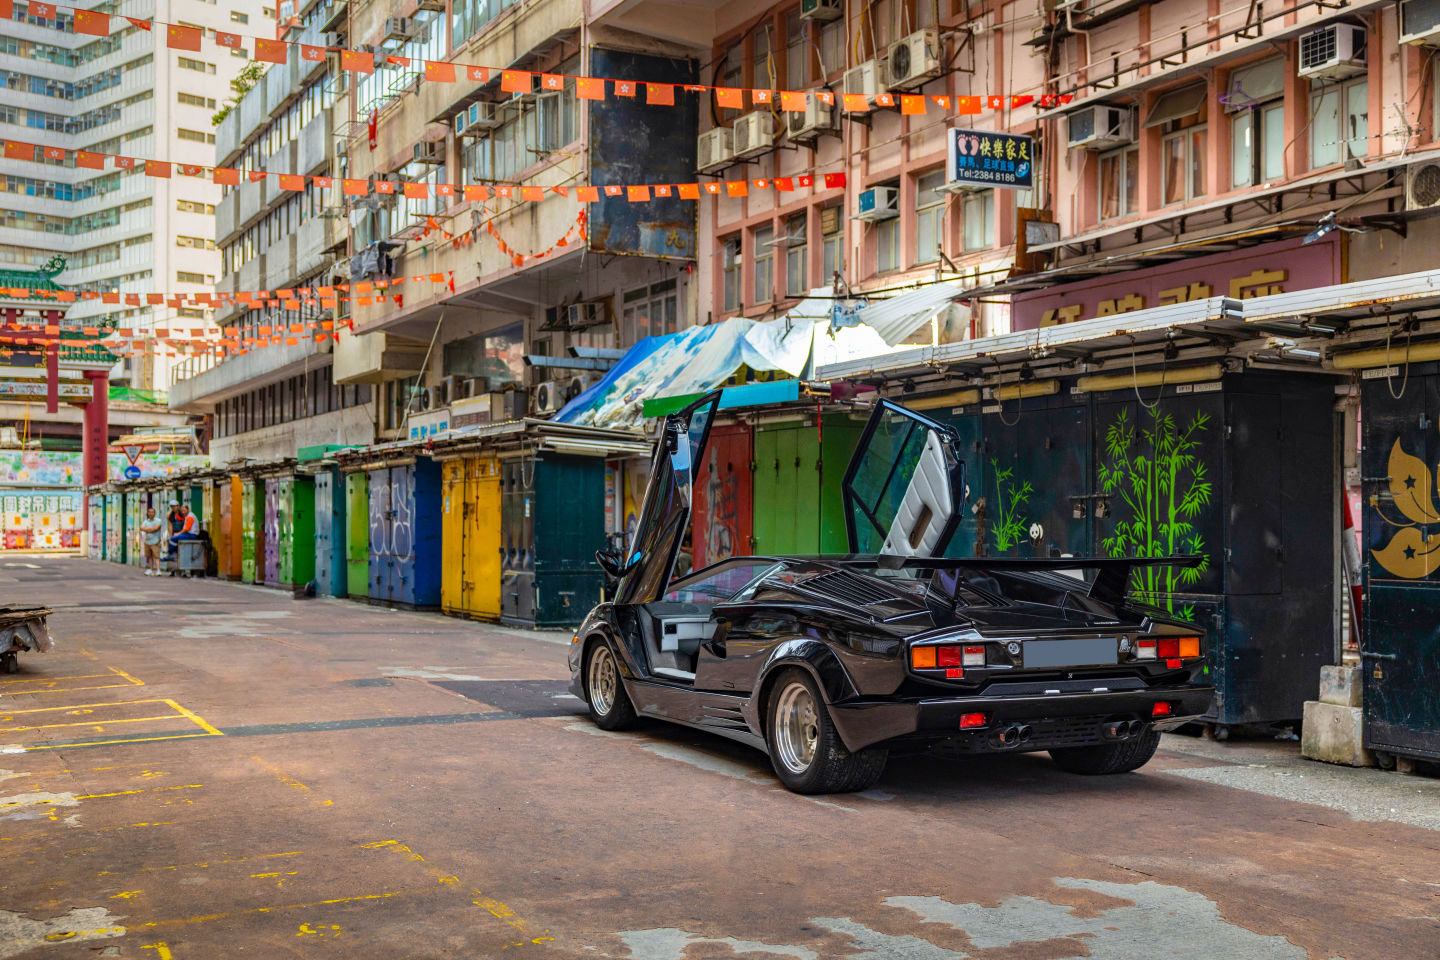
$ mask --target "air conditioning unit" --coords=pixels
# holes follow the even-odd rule
[[[447,386],[442,383],[428,388],[426,392],[426,409],[436,409],[444,407],[448,405]]]
[[[807,98],[806,108],[802,111],[785,112],[786,132],[790,140],[797,142],[813,141],[823,134],[834,130],[833,107],[821,101],[812,94]]]
[[[871,97],[888,92],[885,73],[885,63],[880,60],[870,60],[851,68],[845,72],[843,79],[843,92],[847,95],[863,95]]]
[[[334,32],[321,33],[322,44],[328,48],[348,48],[344,33]]]
[[[445,145],[443,141],[421,141],[413,145],[412,152],[412,158],[413,162],[428,164],[442,164],[446,162],[445,151]]]
[[[566,313],[565,317],[566,325],[572,328],[582,328],[596,325],[604,321],[603,304],[599,302],[591,301],[570,304],[565,309]]]
[[[1135,142],[1133,111],[1129,108],[1102,104],[1089,107],[1067,115],[1067,138],[1069,147],[1101,150]]]
[[[801,20],[812,20],[829,21],[840,19],[844,14],[844,0],[802,0],[800,14]]]
[[[576,398],[593,384],[594,380],[590,374],[578,374],[568,378],[565,382],[563,401],[567,403]]]
[[[541,415],[549,415],[559,411],[566,403],[565,392],[569,381],[550,380],[539,383],[534,390],[535,403],[534,412]]]
[[[890,46],[885,62],[886,80],[890,89],[907,90],[917,88],[940,74],[942,67],[940,56],[941,48],[938,32],[934,27],[913,33]]]
[[[1299,39],[1299,63],[1297,75],[1312,79],[1340,80],[1366,71],[1366,31],[1363,27],[1344,23],[1328,25],[1301,35]]]
[[[527,401],[529,395],[522,390],[507,390],[490,393],[491,401],[491,422],[519,420],[526,416],[528,407]]]
[[[1406,205],[1408,210],[1419,210],[1440,207],[1440,162],[1426,161],[1408,165],[1406,172]]]
[[[877,186],[861,192],[858,198],[856,219],[873,222],[892,218],[898,216],[897,199],[897,191],[894,187]]]
[[[503,119],[492,102],[484,101],[472,104],[457,114],[454,121],[457,137],[474,137],[483,135],[501,125]]]
[[[406,397],[407,403],[407,408],[410,412],[421,411],[427,411],[432,407],[433,398],[432,389],[419,389],[411,388],[412,392]]]
[[[450,404],[457,400],[465,398],[465,385],[467,379],[456,375],[452,375],[443,378],[438,386],[443,390],[444,404]]]
[[[407,41],[414,35],[414,23],[412,18],[400,17],[391,17],[386,19],[384,37],[385,41]]]
[[[1434,46],[1440,46],[1440,0],[1400,0],[1400,41],[1404,43]]]
[[[738,159],[753,157],[766,152],[774,147],[775,132],[774,115],[767,111],[756,111],[740,117],[733,129],[733,140],[734,156]]]
[[[703,173],[726,167],[733,159],[732,132],[729,127],[716,127],[700,135],[698,141],[697,169]]]

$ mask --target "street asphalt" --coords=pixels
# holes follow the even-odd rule
[[[106,957],[166,960],[233,958],[525,958],[973,960],[1423,960],[1440,957],[1440,780],[1304,762],[1294,741],[1217,742],[1167,735],[1155,760],[1136,774],[1091,779],[1062,773],[1043,755],[968,760],[895,758],[878,787],[861,794],[803,798],[780,789],[763,754],[706,734],[654,724],[623,734],[597,730],[567,690],[567,637],[225,583],[145,578],[136,569],[72,558],[21,557],[0,562],[4,602],[51,605],[55,651],[20,656],[20,672],[0,681],[0,959]]]

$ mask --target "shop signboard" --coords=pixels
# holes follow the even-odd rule
[[[1012,298],[1012,328],[1017,331],[1137,311],[1143,309],[1222,296],[1244,299],[1342,283],[1338,234],[1306,246],[1298,239],[1259,245],[1230,252],[1173,261],[1162,266],[1132,270],[1016,295]]]
[[[950,129],[948,133],[946,157],[947,187],[951,189],[976,188],[982,189],[998,187],[1028,189],[1033,186],[1035,151],[1033,137],[983,130]]]

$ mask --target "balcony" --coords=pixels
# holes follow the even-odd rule
[[[296,270],[296,234],[292,233],[279,241],[270,245],[265,255],[265,268],[262,281],[263,288],[271,290],[290,286],[298,277]]]
[[[235,166],[239,161],[239,155],[244,131],[241,126],[241,110],[233,108],[216,130],[216,155],[219,166]]]
[[[298,158],[295,170],[300,173],[309,174],[322,167],[328,167],[330,137],[328,116],[323,114],[314,118],[303,128],[297,142],[296,150]]]
[[[244,355],[231,357],[196,375],[176,383],[168,392],[171,410],[193,413],[213,412],[215,405],[228,397],[276,382],[309,369],[316,369],[315,357],[329,355],[331,342],[317,344],[309,337],[294,346],[270,346],[254,350]]]

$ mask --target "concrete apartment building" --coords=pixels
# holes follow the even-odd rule
[[[229,93],[229,81],[249,62],[237,50],[234,55],[207,43],[201,53],[166,49],[163,29],[144,30],[115,17],[109,38],[74,34],[67,7],[53,21],[31,16],[27,3],[14,3],[13,19],[0,24],[0,70],[7,91],[0,118],[6,138],[114,154],[210,166],[215,162],[213,114]],[[212,219],[220,189],[200,177],[150,178],[139,169],[96,171],[53,162],[0,159],[0,268],[33,270],[60,256],[66,269],[54,276],[57,283],[78,291],[198,293],[211,290],[221,271]],[[265,20],[257,0],[123,0],[119,4],[89,5],[113,14],[239,32],[251,31]],[[201,325],[206,311],[153,306],[116,310],[95,300],[75,303],[66,322],[89,326],[106,317],[133,328]],[[170,384],[172,359],[161,356],[121,362],[114,379],[137,387],[165,390]]]
[[[176,384],[171,396],[172,408],[213,415],[212,458],[218,463],[241,457],[291,456],[299,445],[368,443],[374,439],[371,386],[339,383],[335,380],[333,342],[317,343],[307,336],[294,346],[271,346],[208,365]],[[221,273],[217,287],[223,293],[329,285],[344,275],[348,235],[347,214],[338,192],[316,188],[310,180],[302,192],[281,190],[275,177],[223,188],[214,219]],[[351,111],[347,76],[333,62],[301,60],[299,47],[291,45],[287,64],[270,64],[260,79],[216,128],[218,165],[235,168],[323,176],[339,173],[335,132],[349,123]],[[216,310],[217,324],[251,338],[261,329],[333,316],[312,298],[297,311],[246,303],[230,298]],[[344,4],[313,4],[298,11],[299,24],[286,29],[285,39],[324,44],[324,33],[344,21]],[[259,27],[268,34],[276,29],[272,20]]]

